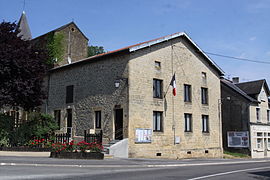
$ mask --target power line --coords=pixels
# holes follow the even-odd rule
[[[256,63],[266,64],[270,64],[270,60],[268,61],[263,61],[251,59],[245,58],[241,58],[232,56],[219,54],[210,52],[203,51],[199,51],[197,52],[202,52],[208,55],[218,56],[220,57],[232,59],[238,60],[251,62]],[[186,47],[174,45],[176,47],[189,49]]]
[[[270,64],[270,61],[263,61],[255,60],[244,58],[240,58],[231,56],[218,54],[209,52],[206,52],[204,51],[205,54],[216,56],[227,58],[239,60],[243,61],[247,61],[256,63],[269,64]]]

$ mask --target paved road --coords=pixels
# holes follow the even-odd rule
[[[194,180],[201,179],[225,180],[230,179],[244,180],[255,179],[270,179],[270,159],[254,160],[230,160],[222,159],[200,160],[164,160],[142,159],[116,159],[94,160],[74,160],[31,157],[0,157],[0,180],[37,179],[85,179],[83,180],[93,179],[97,180],[108,179],[127,180],[125,179],[138,180],[150,179],[171,180],[175,179],[179,180],[184,179]]]

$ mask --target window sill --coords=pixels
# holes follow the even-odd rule
[[[153,133],[163,133],[163,131],[157,131],[153,130]]]
[[[163,100],[163,98],[161,97],[153,97],[153,99],[159,100]]]
[[[210,135],[210,132],[202,132],[204,136],[205,135]]]

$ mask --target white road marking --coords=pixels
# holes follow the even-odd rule
[[[205,176],[198,177],[189,179],[187,180],[196,180],[209,178],[219,176],[231,174],[235,173],[244,172],[256,170],[269,169],[270,169],[270,167],[262,167],[258,168],[254,168],[246,169],[231,171],[221,173],[213,174]]]
[[[153,168],[172,167],[178,167],[197,166],[204,166],[204,165],[208,166],[217,165],[236,164],[256,163],[259,163],[270,162],[270,158],[269,160],[261,160],[247,161],[243,161],[223,162],[211,162],[199,163],[179,164],[144,164],[140,165],[136,164],[132,165],[90,165],[80,165],[60,164],[49,164],[23,163],[0,163],[0,166],[27,166],[46,167],[69,167],[88,168],[119,168],[123,167],[130,168],[140,168],[144,167],[149,168]]]

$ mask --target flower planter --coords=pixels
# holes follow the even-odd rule
[[[51,153],[50,157],[55,158],[72,159],[96,159],[100,160],[104,159],[104,154],[100,152],[51,152]]]

